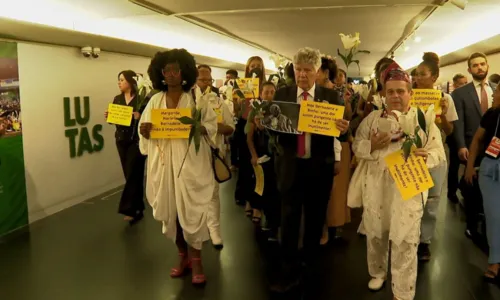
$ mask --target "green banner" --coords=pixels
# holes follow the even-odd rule
[[[17,44],[12,42],[0,42],[0,157],[0,236],[28,224],[27,194],[26,191],[22,133],[22,127],[19,84],[18,59],[17,56]]]

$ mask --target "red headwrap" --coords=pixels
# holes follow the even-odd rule
[[[404,81],[411,84],[411,80],[409,74],[402,69],[396,62],[393,62],[392,64],[387,67],[383,74],[383,81],[384,85],[387,81]]]

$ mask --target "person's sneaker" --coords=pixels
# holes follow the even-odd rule
[[[378,291],[382,289],[384,285],[385,281],[384,279],[380,278],[373,278],[369,281],[368,286],[368,288],[372,291]]]
[[[431,257],[431,253],[429,248],[429,244],[424,243],[420,243],[418,247],[418,251],[417,253],[419,261],[429,261]]]
[[[218,233],[218,229],[217,231],[211,232],[210,236],[212,241],[212,243],[215,249],[220,250],[223,248],[223,242],[219,232]]]

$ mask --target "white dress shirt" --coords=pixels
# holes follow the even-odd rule
[[[305,159],[309,159],[311,156],[311,134],[309,133],[304,133],[305,135],[305,155],[299,158]],[[340,161],[341,154],[342,148],[340,141],[338,141],[335,137],[334,140],[334,145],[335,161]],[[299,104],[304,100],[303,93],[305,92],[302,88],[298,87],[297,88],[297,103]],[[315,95],[315,83],[307,93],[308,93],[307,101],[314,101]]]
[[[492,107],[493,99],[493,92],[492,87],[491,87],[489,82],[487,80],[485,83],[485,87],[486,93],[488,97],[488,108],[490,108]],[[477,81],[478,80],[473,80],[474,86],[476,90],[477,96],[478,94],[479,103],[481,103],[481,82]]]

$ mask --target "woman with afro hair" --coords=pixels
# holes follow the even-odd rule
[[[208,108],[208,103],[196,102],[191,92],[197,78],[197,70],[194,57],[184,49],[175,49],[157,53],[149,66],[148,73],[153,83],[153,87],[160,92],[153,96],[145,109],[140,122],[140,148],[142,153],[148,156],[147,165],[147,179],[146,194],[149,202],[153,209],[154,218],[163,223],[162,232],[169,238],[173,239],[177,246],[180,260],[178,266],[171,270],[171,277],[180,277],[186,274],[188,270],[192,268],[192,283],[198,285],[206,283],[203,271],[200,252],[203,242],[209,240],[209,232],[207,226],[207,219],[208,207],[213,195],[214,185],[214,176],[211,164],[211,151],[207,142],[202,138],[198,154],[193,145],[190,147],[187,139],[152,139],[150,135],[152,127],[151,110],[159,109],[200,108],[202,113],[201,126],[202,135],[214,136],[217,132],[217,117],[215,112]]]

